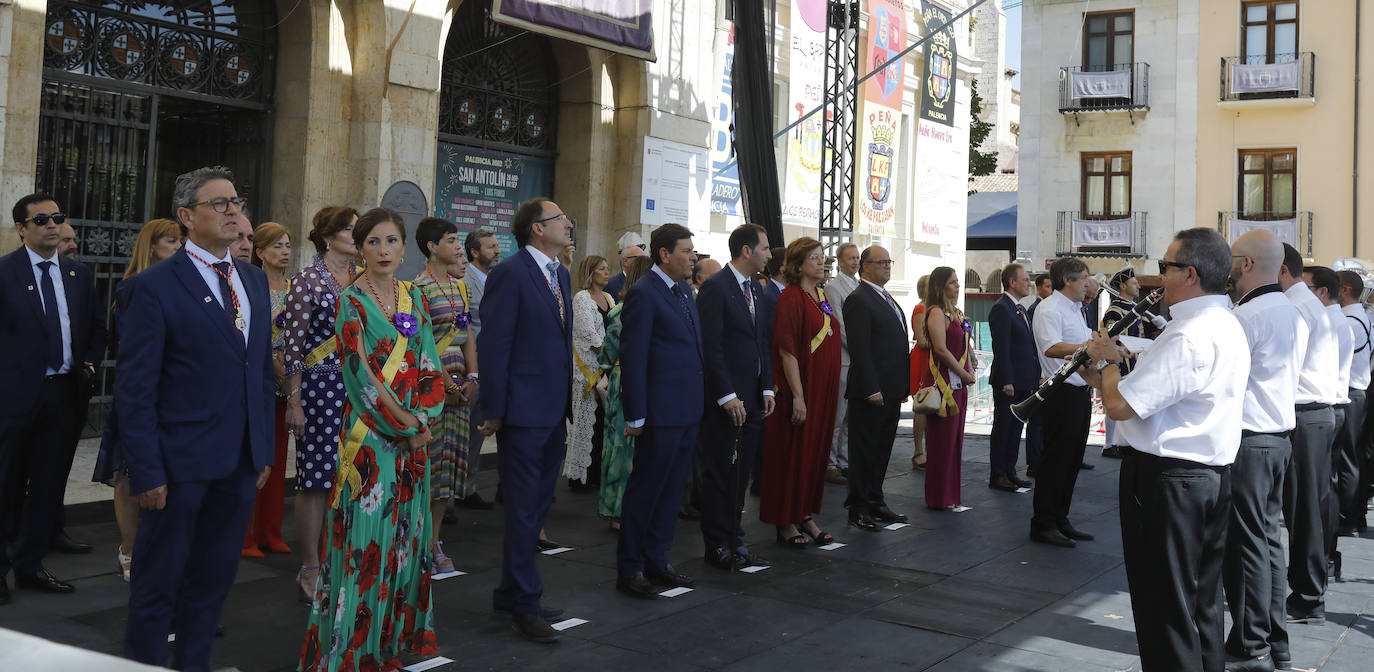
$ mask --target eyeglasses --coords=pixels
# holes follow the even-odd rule
[[[55,213],[51,214],[45,213],[40,213],[29,218],[24,222],[31,222],[37,226],[41,227],[45,226],[50,222],[57,225],[65,223],[68,215],[61,213]]]
[[[533,223],[538,223],[542,224],[562,219],[567,221],[574,226],[576,225],[575,219],[568,216],[564,213],[560,213],[546,218],[533,220]]]
[[[248,201],[245,197],[238,197],[230,198],[221,197],[190,204],[189,208],[194,208],[203,205],[209,205],[215,213],[225,214],[231,204],[241,212]]]
[[[818,263],[822,263],[824,260],[824,255],[814,254],[807,257],[806,261],[811,262]]]
[[[893,260],[869,260],[864,263],[874,264],[887,267],[893,265]]]
[[[1159,260],[1158,265],[1159,275],[1164,275],[1169,267],[1184,269],[1191,268],[1190,265],[1168,260]]]

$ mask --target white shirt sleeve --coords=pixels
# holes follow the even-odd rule
[[[1162,337],[1153,344],[1147,352],[1143,354],[1130,375],[1122,379],[1118,389],[1139,418],[1147,418],[1165,408],[1201,390],[1210,367],[1198,357],[1194,348],[1184,334],[1179,333]]]

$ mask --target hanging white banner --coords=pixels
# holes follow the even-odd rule
[[[1089,220],[1073,219],[1071,245],[1076,249],[1082,247],[1131,247],[1132,234],[1132,218],[1113,220]]]
[[[1297,218],[1292,218],[1283,220],[1265,221],[1234,219],[1229,219],[1229,242],[1233,242],[1240,236],[1253,230],[1267,230],[1274,234],[1279,241],[1293,246],[1299,249],[1303,249],[1297,244],[1298,236]]]
[[[1131,72],[1127,70],[1106,72],[1069,72],[1072,96],[1074,99],[1093,98],[1130,98]]]
[[[1300,79],[1300,64],[1297,60],[1284,63],[1266,64],[1232,64],[1231,81],[1231,89],[1233,93],[1246,93],[1288,91],[1298,91]]]
[[[789,55],[789,77],[788,90],[790,123],[821,103],[824,83],[826,13],[827,3],[823,0],[791,0],[791,39]],[[787,139],[782,210],[783,222],[816,227],[819,221],[820,172],[822,161],[822,117],[818,114],[808,118],[789,132]]]

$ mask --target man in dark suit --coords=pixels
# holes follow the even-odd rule
[[[620,302],[626,278],[625,269],[627,269],[631,260],[637,257],[646,255],[644,239],[637,233],[629,232],[617,239],[622,270],[610,279],[604,291]]]
[[[702,421],[699,462],[701,473],[701,526],[707,563],[726,570],[756,563],[737,537],[745,481],[740,469],[753,464],[762,444],[763,418],[771,414],[775,403],[771,370],[770,341],[760,315],[761,298],[753,276],[764,269],[771,256],[766,231],[756,224],[744,224],[733,231],[728,239],[732,258],[725,268],[703,281],[696,302],[700,316],[705,370],[706,410]]]
[[[76,426],[76,405],[96,363],[102,359],[104,331],[91,274],[83,265],[59,254],[60,228],[66,218],[52,197],[38,193],[20,198],[11,213],[25,245],[0,259],[0,365],[5,371],[0,389],[0,511],[2,536],[0,540],[0,605],[11,601],[6,579],[12,566],[17,586],[52,593],[71,593],[75,588],[49,574],[41,564],[55,538],[72,455],[69,449]],[[7,545],[15,544],[11,558]]]
[[[134,556],[124,656],[157,667],[168,665],[168,633],[176,631],[174,669],[209,670],[211,647],[224,600],[233,583],[256,490],[266,482],[273,456],[275,378],[271,354],[272,330],[268,284],[264,271],[230,256],[229,247],[238,237],[244,200],[238,196],[228,169],[207,166],[178,176],[173,196],[177,219],[188,228],[188,240],[180,252],[127,280],[128,286],[115,388],[116,411],[129,468],[130,490],[142,509]]]
[[[995,410],[990,443],[991,474],[989,487],[1009,492],[1032,485],[1030,481],[1018,478],[1016,468],[1023,425],[1011,412],[1012,406],[1028,397],[1038,386],[1040,367],[1028,314],[1019,301],[1029,295],[1031,284],[1027,271],[1020,264],[1008,264],[1001,274],[1004,293],[989,310],[988,318],[994,353],[988,382],[993,391]]]
[[[1042,413],[1034,413],[1026,425],[1026,459],[1027,463],[1026,476],[1034,477],[1042,454],[1044,449],[1042,417]],[[1047,272],[1035,276],[1034,285],[1037,298],[1027,309],[1027,316],[1033,326],[1036,307],[1053,292],[1051,275]],[[1044,383],[1042,378],[1038,383]]]
[[[651,235],[649,251],[656,264],[627,293],[622,314],[622,401],[627,422],[626,435],[637,437],[633,467],[625,491],[617,557],[617,590],[636,597],[655,600],[658,590],[655,586],[690,587],[695,581],[675,570],[666,557],[673,539],[678,510],[703,411],[704,397],[701,324],[688,281],[695,261],[690,231],[679,224],[661,224]]]
[[[501,580],[492,597],[497,616],[511,617],[514,629],[526,638],[543,643],[557,642],[559,635],[546,620],[561,615],[561,610],[540,608],[543,584],[536,566],[537,540],[548,513],[566,447],[566,420],[570,419],[572,309],[570,275],[556,258],[571,241],[572,223],[555,202],[540,197],[522,203],[513,216],[512,231],[521,250],[497,265],[487,277],[481,306],[482,326],[478,341],[483,373],[482,409],[486,419],[480,433],[499,436],[498,466],[503,486],[505,521]]]
[[[850,368],[846,391],[850,404],[849,440],[850,460],[849,493],[845,502],[850,523],[861,529],[875,530],[883,523],[906,522],[906,516],[895,512],[886,505],[882,488],[903,403],[909,395],[910,376],[907,321],[904,313],[884,288],[891,276],[891,260],[887,250],[877,245],[863,250],[860,259],[860,285],[844,300],[843,317],[850,343]]]
[[[1047,272],[1036,275],[1034,279],[1034,285],[1037,298],[1027,309],[1028,316],[1033,320],[1035,311],[1039,304],[1053,293],[1052,280],[1050,274]]]

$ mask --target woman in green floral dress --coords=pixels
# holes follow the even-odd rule
[[[438,654],[431,603],[431,528],[427,445],[432,439],[430,429],[442,411],[445,389],[431,324],[420,293],[393,278],[406,240],[401,218],[392,211],[379,208],[361,215],[352,233],[368,269],[341,295],[336,327],[346,393],[338,472],[325,532],[325,554],[302,651],[300,669],[305,672],[363,669],[400,670],[402,653],[421,656]]]
[[[612,530],[619,530],[622,501],[633,463],[634,438],[625,436],[626,421],[621,401],[620,337],[622,329],[620,316],[624,305],[624,295],[633,284],[644,275],[652,264],[650,256],[634,258],[626,270],[625,289],[617,299],[619,303],[612,307],[606,318],[608,322],[602,348],[597,357],[600,368],[608,373],[602,377],[606,399],[603,436],[602,474],[599,493],[598,514],[609,519]]]

